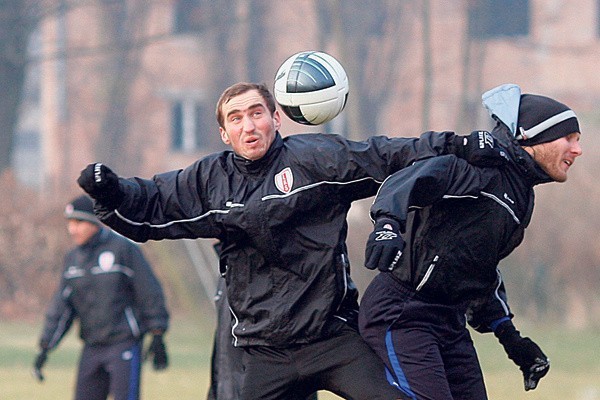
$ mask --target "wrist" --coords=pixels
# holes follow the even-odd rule
[[[514,343],[520,340],[521,338],[520,332],[518,331],[514,325],[510,320],[500,322],[494,331],[494,335],[498,338],[501,344],[506,347],[506,346]]]
[[[375,226],[380,228],[388,225],[390,226],[386,229],[398,230],[400,224],[397,220],[392,217],[386,216],[381,216],[375,219]]]

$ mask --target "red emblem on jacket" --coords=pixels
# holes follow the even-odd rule
[[[283,193],[288,193],[291,191],[293,184],[293,175],[290,167],[287,167],[277,174],[275,175],[274,179],[276,187]]]

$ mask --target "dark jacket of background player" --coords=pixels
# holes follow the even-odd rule
[[[92,201],[86,196],[81,196],[66,206],[65,215],[67,219],[98,225],[97,230],[85,243],[79,244],[66,254],[59,286],[48,309],[42,335],[39,342],[41,350],[35,366],[38,377],[43,380],[41,369],[46,359],[47,352],[56,348],[75,320],[79,320],[79,335],[85,344],[80,361],[75,399],[105,399],[109,392],[117,399],[135,399],[139,394],[139,380],[142,355],[141,350],[142,341],[145,333],[151,333],[153,338],[150,350],[155,353],[154,366],[157,370],[167,367],[167,358],[162,337],[168,327],[169,318],[162,289],[138,245],[102,226],[94,215]]]

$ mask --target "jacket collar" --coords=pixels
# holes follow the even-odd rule
[[[263,157],[257,160],[248,160],[236,154],[233,155],[234,164],[239,168],[242,173],[258,175],[267,170],[269,166],[273,163],[273,161],[279,154],[283,145],[283,140],[279,132],[277,132],[273,142]]]
[[[523,147],[518,142],[509,131],[506,125],[499,121],[496,126],[492,131],[493,136],[497,139],[500,144],[506,151],[509,154],[510,158],[522,177],[526,180],[529,185],[532,186],[553,181],[547,174]]]
[[[104,227],[100,227],[100,228],[97,233],[96,233],[84,244],[78,247],[83,250],[90,249],[94,248],[105,241],[106,241],[107,238],[109,234],[109,230],[108,229]]]

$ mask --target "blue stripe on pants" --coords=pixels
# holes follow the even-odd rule
[[[395,350],[392,338],[392,332],[389,328],[386,333],[385,340],[387,353],[389,361],[393,370],[390,372],[386,367],[386,372],[388,379],[392,385],[396,386],[413,400],[417,400],[416,394],[412,391],[401,366]]]
[[[130,365],[129,393],[127,400],[139,400],[139,392],[141,372],[141,352],[142,342],[138,341],[131,349],[132,355],[132,359]]]

